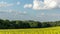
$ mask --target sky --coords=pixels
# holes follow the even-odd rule
[[[59,21],[60,19],[60,0],[0,0],[0,19],[4,19],[13,20],[28,20],[41,21]]]

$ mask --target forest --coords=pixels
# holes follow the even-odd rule
[[[4,20],[0,19],[0,29],[19,29],[24,28],[22,29],[27,28],[44,28],[51,27],[60,26],[60,21],[59,21],[51,22],[53,21],[49,22],[42,22],[30,20],[26,21],[28,20],[24,21],[18,20],[10,20],[12,21],[8,20]]]

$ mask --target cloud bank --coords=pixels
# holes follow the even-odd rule
[[[33,2],[32,6],[33,4],[32,9],[37,10],[45,9],[49,9],[60,8],[60,0],[43,0],[45,1],[37,0],[33,0]],[[30,7],[25,7],[28,8],[32,8]],[[28,4],[27,6],[29,6]]]

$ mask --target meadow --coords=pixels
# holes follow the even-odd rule
[[[60,34],[60,26],[56,27],[52,27],[46,28],[36,28],[24,29],[0,29],[0,34]]]

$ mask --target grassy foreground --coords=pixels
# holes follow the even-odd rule
[[[3,29],[5,30],[1,29],[0,30],[0,34],[60,34],[60,27],[53,27],[49,28],[38,28],[34,29],[36,28],[28,29],[5,29],[7,30]]]

